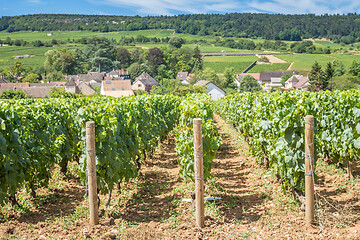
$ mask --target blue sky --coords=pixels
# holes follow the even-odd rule
[[[120,15],[139,15],[143,16],[150,15],[166,15],[200,13],[254,12],[293,14],[312,13],[319,14],[330,13],[328,14],[341,13],[359,13],[360,9],[360,0],[347,0],[343,1],[335,0],[242,0],[0,0],[0,16],[9,16],[40,13],[77,14],[97,14]]]

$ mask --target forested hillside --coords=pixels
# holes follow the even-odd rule
[[[44,31],[67,30],[72,31],[85,30],[105,32],[114,31],[126,31],[152,29],[174,29],[178,33],[187,33],[195,35],[214,35],[232,37],[260,37],[265,39],[278,40],[291,40],[295,41],[307,38],[327,38],[335,42],[340,42],[348,44],[360,41],[360,16],[356,14],[338,15],[329,15],[327,14],[319,16],[313,14],[299,15],[284,15],[241,13],[232,13],[230,14],[205,14],[149,17],[131,16],[86,15],[36,14],[38,15],[28,15],[0,18],[0,31],[5,31],[11,32],[24,30],[37,31]]]

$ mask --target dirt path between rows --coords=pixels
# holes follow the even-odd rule
[[[291,70],[292,66],[293,66],[294,62],[291,62],[287,70]]]
[[[360,209],[358,198],[360,191],[358,179],[348,182],[345,173],[336,168],[319,163],[319,169],[322,169],[316,190],[321,193],[320,206],[321,228],[317,222],[315,226],[307,230],[304,223],[304,214],[300,209],[300,204],[294,200],[289,192],[284,192],[274,173],[259,166],[249,152],[248,145],[236,130],[222,120],[218,115],[214,118],[223,141],[213,165],[212,177],[205,185],[205,195],[221,197],[220,201],[205,203],[205,228],[201,230],[196,227],[191,204],[181,200],[189,197],[194,188],[194,184],[183,180],[179,175],[179,170],[173,136],[161,144],[152,158],[147,160],[141,170],[141,177],[121,185],[120,191],[114,190],[110,207],[104,208],[105,196],[101,196],[101,209],[105,211],[98,226],[90,227],[85,221],[89,217],[85,210],[87,203],[83,196],[86,189],[80,183],[76,176],[70,179],[61,176],[54,179],[49,189],[38,191],[48,200],[29,209],[24,213],[4,208],[1,213],[8,220],[0,222],[0,239],[18,238],[23,239],[84,239],[85,237],[95,239],[265,239],[358,239],[360,235]],[[26,196],[24,202],[31,203]]]

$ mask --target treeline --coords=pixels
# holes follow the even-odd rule
[[[293,15],[246,13],[232,13],[230,14],[200,14],[188,15],[143,17],[135,16],[82,15],[46,14],[26,15],[10,17],[3,16],[0,20],[0,31],[5,30],[9,32],[20,31],[73,31],[84,30],[100,32],[119,31],[130,31],[150,29],[174,29],[178,33],[186,33],[194,35],[210,35],[228,37],[253,38],[259,37],[270,40],[287,40],[298,41],[309,38],[326,38],[338,43],[343,43],[348,44],[360,41],[360,16],[355,13],[351,13],[344,15],[329,15],[327,14],[318,16],[313,14],[297,15]]]

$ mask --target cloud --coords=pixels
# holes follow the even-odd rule
[[[260,11],[267,12],[287,14],[302,14],[307,13],[322,14],[329,13],[327,14],[344,13],[352,13],[360,9],[360,2],[357,0],[349,0],[345,1],[333,0],[285,0],[261,1],[257,0],[249,3],[249,7],[256,9]]]
[[[39,4],[43,2],[40,0],[27,0],[28,3],[33,4]]]
[[[357,0],[347,0],[343,1],[335,0],[256,0],[252,1],[238,0],[166,0],[106,0],[102,1],[98,0],[87,0],[96,4],[104,4],[118,8],[126,8],[141,15],[172,15],[180,13],[189,13],[193,14],[200,13],[212,13],[216,12],[220,13],[233,12],[262,12],[271,13],[294,14],[314,13],[319,14],[330,13],[328,14],[356,12],[360,10],[360,2]],[[27,0],[35,2],[42,0]]]
[[[140,14],[157,15],[173,15],[180,12],[185,13],[190,13],[194,14],[196,13],[219,12],[234,12],[235,10],[240,8],[239,2],[234,0],[179,0],[175,1],[171,0],[129,0],[106,0],[102,3],[119,8],[124,7],[129,7]],[[92,2],[100,4],[100,2],[93,0],[88,0]]]

